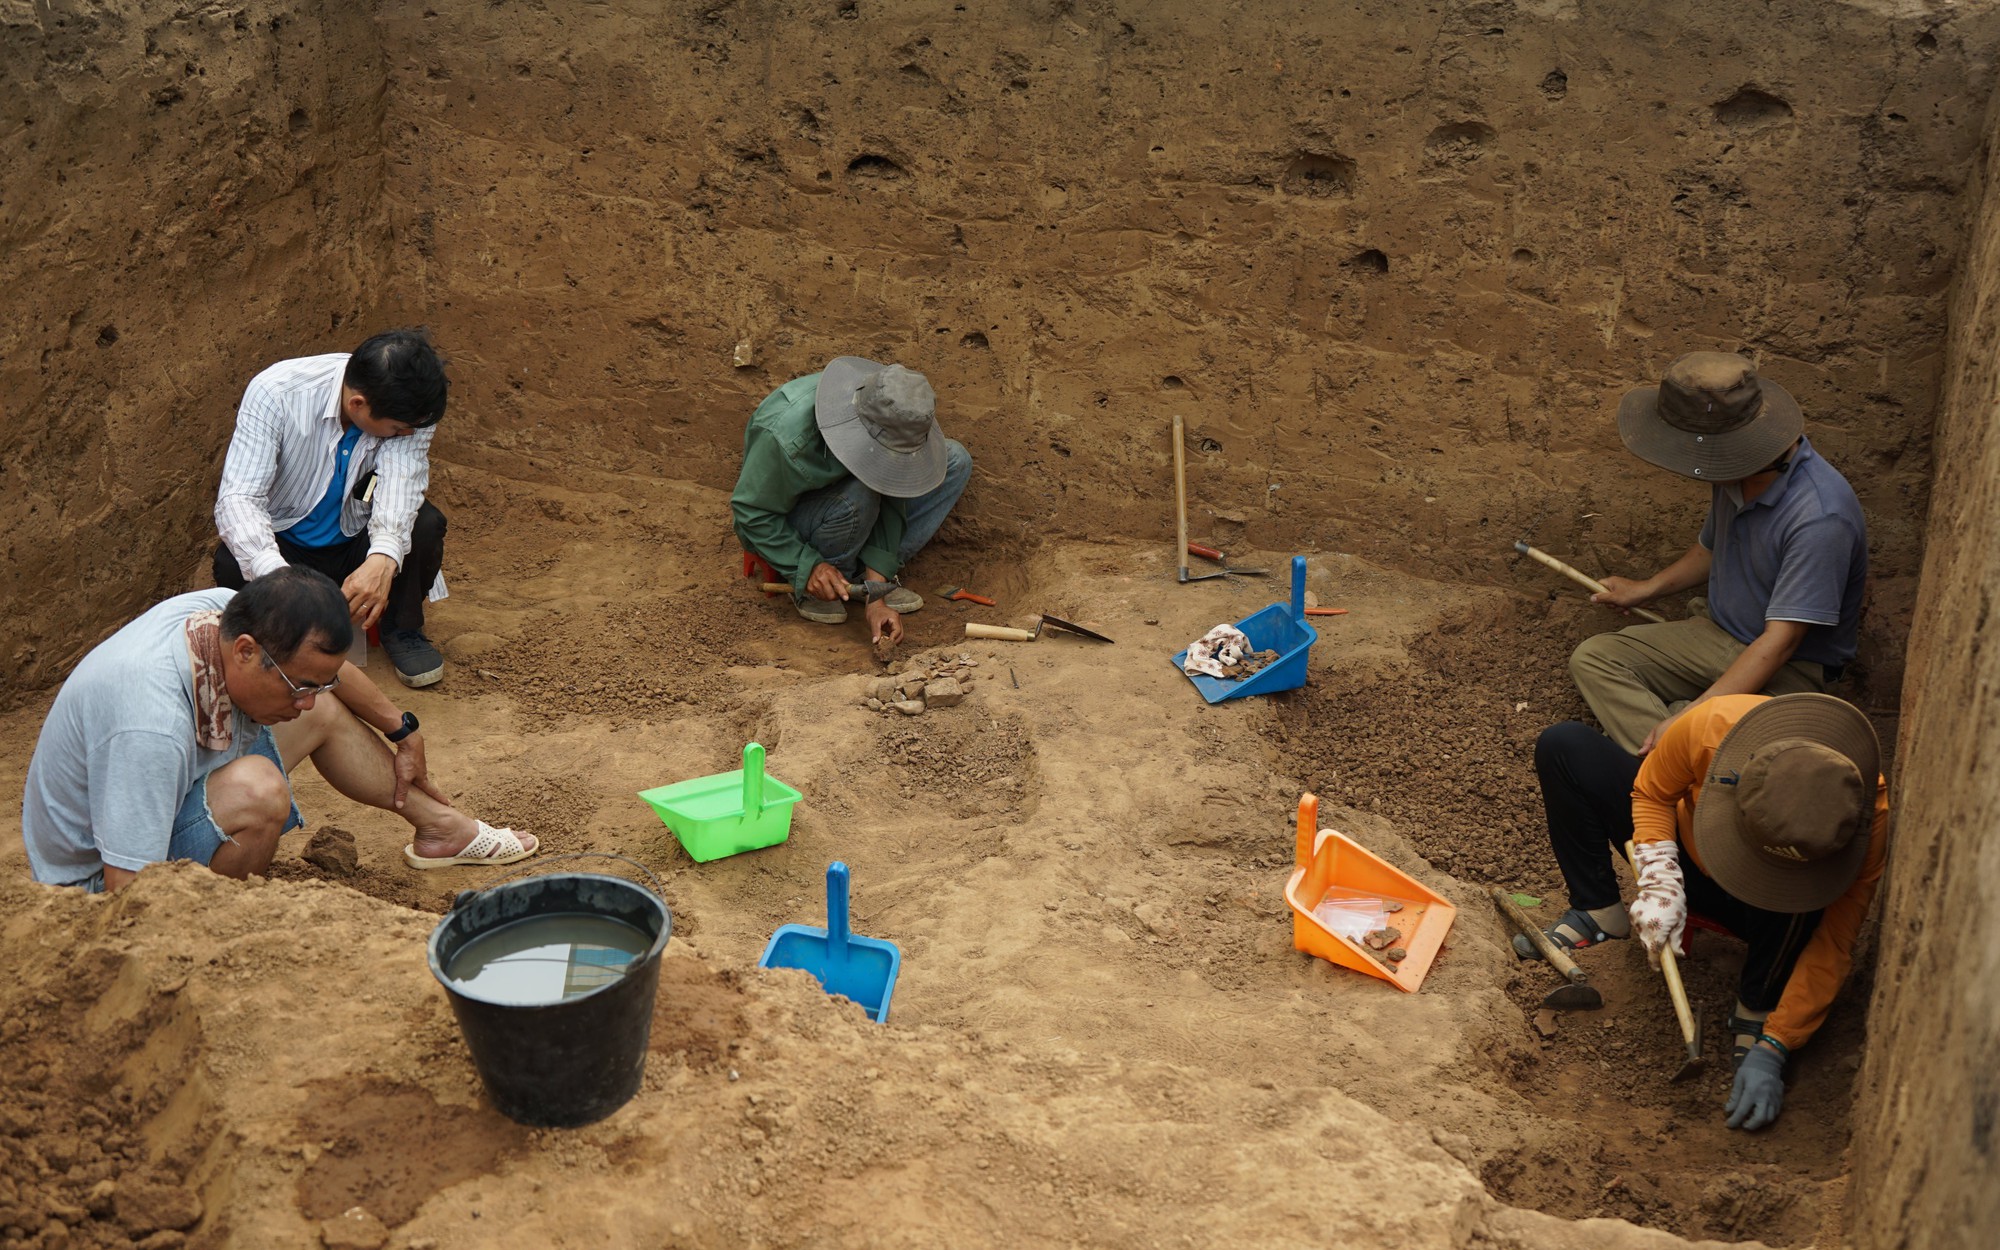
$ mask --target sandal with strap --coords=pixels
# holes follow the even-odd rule
[[[1611,940],[1623,940],[1625,935],[1611,935],[1602,930],[1587,911],[1572,907],[1543,932],[1555,946],[1566,951],[1582,949]],[[1525,959],[1541,959],[1541,954],[1535,944],[1524,934],[1516,934],[1511,941],[1518,956]]]
[[[527,841],[508,828],[497,828],[478,820],[476,836],[455,855],[431,857],[417,854],[414,845],[406,845],[403,851],[406,862],[413,868],[424,870],[454,866],[477,865],[497,866],[515,863],[530,856],[540,849],[539,842],[530,835]]]
[[[1766,1019],[1746,1017],[1733,1010],[1725,1025],[1732,1039],[1732,1063],[1739,1065],[1763,1034]],[[1747,1045],[1741,1039],[1746,1036],[1751,1039]]]

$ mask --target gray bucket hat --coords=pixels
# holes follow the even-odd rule
[[[886,366],[863,358],[841,357],[831,360],[820,375],[815,394],[815,419],[822,437],[836,458],[869,489],[888,497],[913,498],[935,490],[945,477],[947,455],[944,436],[935,421],[935,393],[924,375],[894,364]]]
[[[1671,365],[1659,386],[1635,388],[1624,396],[1618,410],[1619,433],[1627,449],[1644,460],[1675,473],[1711,483],[1734,481],[1753,475],[1773,463],[1803,432],[1802,412],[1795,398],[1780,385],[1758,376],[1753,363],[1739,355],[1707,351],[1685,354]]]
[[[1721,889],[1755,907],[1787,914],[1821,909],[1840,897],[1858,876],[1868,855],[1879,780],[1880,748],[1873,727],[1861,710],[1829,694],[1801,693],[1774,697],[1753,707],[1731,729],[1716,750],[1693,813],[1691,841],[1700,864]]]

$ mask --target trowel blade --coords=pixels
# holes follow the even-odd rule
[[[1603,1006],[1602,994],[1594,987],[1587,984],[1580,983],[1565,985],[1549,993],[1541,1002],[1544,1007],[1562,1010],[1596,1010]]]

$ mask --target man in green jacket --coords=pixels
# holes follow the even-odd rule
[[[935,420],[935,395],[924,374],[855,357],[838,357],[820,373],[795,379],[770,394],[756,409],[746,429],[744,463],[731,500],[735,531],[746,549],[759,556],[794,587],[794,605],[805,619],[825,623],[844,623],[850,582],[889,582],[934,535],[965,489],[973,462],[963,445],[944,437]],[[883,598],[867,600],[866,611],[874,640],[902,638],[901,614],[920,610],[924,600],[900,584]]]

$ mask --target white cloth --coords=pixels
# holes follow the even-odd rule
[[[1228,675],[1225,668],[1237,666],[1251,650],[1248,638],[1231,624],[1218,624],[1199,640],[1189,645],[1183,664],[1184,673],[1191,675],[1206,675],[1222,679]]]
[[[217,751],[198,744],[192,670],[184,622],[193,614],[224,608],[235,592],[213,588],[167,599],[132,621],[87,654],[64,683],[44,722],[27,772],[22,809],[23,841],[35,880],[63,885],[86,880],[105,865],[135,871],[166,858],[178,808],[193,784],[207,773],[249,752],[262,731],[236,708],[229,746]]]
[[[339,405],[348,352],[279,361],[252,379],[239,406],[235,431],[229,444],[214,512],[218,532],[247,579],[261,576],[285,566],[275,536],[302,521],[325,495],[336,470],[336,453],[343,431]],[[350,488],[342,502],[339,529],[350,538],[367,528],[370,554],[387,554],[400,570],[410,548],[412,529],[428,485],[428,454],[435,428],[423,428],[407,436],[384,440],[363,432],[352,454],[347,482],[359,483],[372,467],[378,475],[371,501],[356,500]],[[445,597],[441,574],[428,593],[432,600]]]

